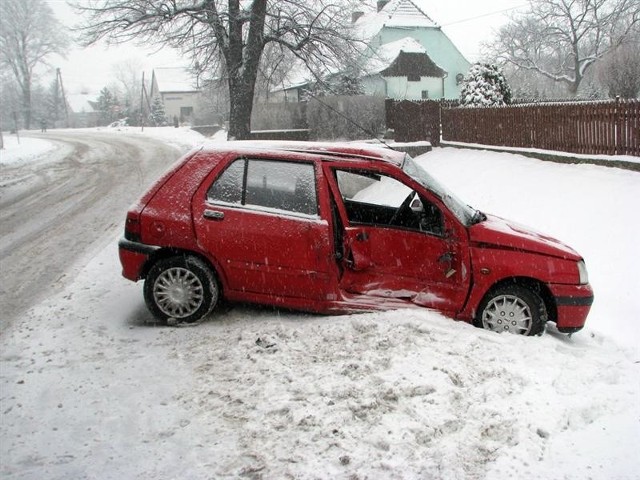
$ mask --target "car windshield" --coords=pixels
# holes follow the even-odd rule
[[[409,155],[406,155],[403,163],[402,168],[405,173],[438,196],[452,212],[465,226],[469,226],[481,220],[484,215],[463,202],[451,192],[448,190],[414,161]]]

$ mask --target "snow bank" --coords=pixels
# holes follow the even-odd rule
[[[145,126],[144,129],[140,127],[130,127],[100,127],[91,130],[95,131],[108,132],[116,134],[145,136],[159,140],[183,150],[189,150],[202,144],[209,139],[187,126],[175,128],[176,127],[149,127]],[[213,139],[222,140],[226,140],[226,131],[221,131],[215,134]]]
[[[59,145],[45,140],[20,136],[19,140],[15,135],[8,135],[3,132],[4,149],[0,149],[0,165],[6,165],[34,161],[39,159],[58,149]]]
[[[592,160],[593,159],[601,161],[619,161],[631,163],[640,163],[640,157],[628,155],[620,155],[582,154],[552,150],[539,149],[535,148],[527,148],[500,146],[495,146],[480,144],[449,141],[443,141],[445,145],[474,148],[477,149],[502,151],[502,152],[539,154],[547,156],[560,157],[564,157],[568,159]]]
[[[613,342],[593,334],[568,337],[551,332],[539,339],[499,335],[456,322],[429,311],[413,310],[333,317],[326,317],[238,306],[192,328],[155,328],[142,302],[141,287],[119,278],[115,241],[93,260],[64,293],[41,304],[4,337],[2,353],[2,478],[241,478],[434,478],[510,478],[583,479],[632,478],[640,467],[635,450],[638,439],[638,367]]]

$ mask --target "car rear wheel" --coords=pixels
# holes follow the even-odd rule
[[[219,288],[218,283],[211,269],[200,259],[190,256],[178,256],[159,260],[150,270],[144,283],[144,296],[147,306],[153,315],[160,320],[165,322],[171,319],[176,322],[189,323],[196,322],[211,312],[217,303],[219,295]]]
[[[543,331],[548,318],[545,304],[541,297],[534,291],[528,288],[517,285],[506,285],[493,289],[483,300],[476,316],[475,325],[479,327],[500,333],[504,332],[530,336],[540,335]]]

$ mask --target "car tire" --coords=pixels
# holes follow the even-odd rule
[[[478,327],[500,333],[505,332],[530,336],[539,335],[543,333],[548,317],[546,306],[540,295],[531,289],[515,284],[498,286],[490,291],[484,298],[479,307],[474,324]]]
[[[192,323],[198,321],[210,313],[219,301],[219,284],[214,274],[205,262],[193,256],[176,256],[159,260],[150,269],[144,284],[144,297],[148,308],[154,316],[162,322],[177,323]]]

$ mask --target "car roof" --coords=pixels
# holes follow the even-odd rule
[[[384,161],[398,166],[402,166],[406,153],[393,150],[385,145],[360,142],[318,142],[296,141],[245,140],[220,143],[216,142],[205,143],[202,149],[203,152],[210,152],[231,151],[247,154],[258,151],[263,154],[271,152],[276,155],[283,152],[300,153],[312,153],[321,155],[320,159],[329,160],[337,158],[351,158],[356,157],[360,159]]]

